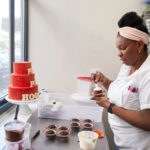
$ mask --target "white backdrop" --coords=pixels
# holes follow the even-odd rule
[[[72,92],[76,91],[77,84],[76,83],[76,76],[88,76],[91,68],[100,68],[110,79],[115,79],[120,67],[121,63],[117,55],[117,50],[115,44],[117,25],[118,19],[125,13],[129,11],[135,11],[141,14],[141,0],[29,0],[29,59],[33,64],[33,69],[36,75],[36,80],[40,87],[41,88],[47,88],[52,91],[63,92]]]

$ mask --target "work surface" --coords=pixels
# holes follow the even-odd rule
[[[49,124],[53,124],[60,125],[69,126],[69,120],[53,119],[42,119],[38,118],[36,113],[35,113],[29,118],[28,122],[32,124],[31,132],[31,136],[38,130],[40,130],[41,133],[40,134],[35,140],[32,144],[32,147],[36,150],[60,150],[58,149],[65,150],[80,150],[79,145],[79,143],[77,133],[73,132],[70,137],[68,142],[62,142],[57,140],[53,141],[48,140],[43,133],[44,128]],[[103,137],[105,138],[99,139],[98,139],[95,150],[109,150],[107,141],[106,136]],[[102,123],[98,122],[94,123],[94,129],[99,129],[105,134],[104,131]]]

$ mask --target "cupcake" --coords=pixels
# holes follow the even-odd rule
[[[96,87],[93,92],[93,95],[103,95],[103,91],[101,87]]]
[[[83,126],[83,130],[92,130],[93,128],[93,124],[91,123],[84,123]]]
[[[56,131],[53,129],[45,129],[44,134],[45,132],[45,136],[50,140],[55,140],[56,135]]]
[[[53,124],[49,124],[47,127],[46,125],[46,129],[52,129],[57,130],[57,125]]]
[[[65,126],[61,126],[57,128],[58,131],[62,130],[61,131],[63,130],[64,131],[69,131],[69,128]]]
[[[89,123],[93,124],[95,122],[93,120],[89,119],[85,119],[81,122],[85,123]]]
[[[10,122],[9,122],[4,125],[5,130],[6,138],[8,141],[13,142],[19,141],[23,139],[24,131],[25,127],[25,123],[17,120],[15,120]]]
[[[66,142],[68,141],[70,135],[69,130],[61,130],[57,131],[57,138],[59,141]]]
[[[71,122],[70,125],[72,131],[77,132],[80,130],[80,123],[78,122]]]
[[[70,122],[79,122],[81,121],[77,118],[72,118]]]

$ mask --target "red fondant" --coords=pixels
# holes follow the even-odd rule
[[[28,75],[24,74],[26,75],[14,74],[15,73],[11,74],[11,85],[15,87],[30,87],[30,81],[34,81],[35,79],[35,75],[33,73]]]
[[[22,101],[23,99],[22,95],[25,94],[33,94],[38,93],[38,85],[33,85],[33,87],[29,87],[32,85],[30,85],[30,81],[35,81],[35,77],[34,73],[32,73],[28,74],[28,69],[32,68],[31,67],[31,62],[14,62],[14,73],[11,74],[11,85],[9,85],[8,90],[8,98],[14,100],[18,100]]]
[[[31,62],[14,62],[13,64],[14,70],[14,74],[28,74],[28,69],[32,68],[31,67]]]
[[[17,88],[19,87],[14,87],[10,85],[9,84],[8,91],[8,97],[9,99],[18,100],[22,100],[22,95],[25,94],[33,94],[38,93],[38,86],[36,85],[33,87],[25,87],[19,88],[21,87]]]

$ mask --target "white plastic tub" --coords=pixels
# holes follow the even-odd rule
[[[38,117],[41,118],[46,118],[63,119],[69,120],[72,118],[78,118],[83,119],[88,118],[93,120],[96,122],[101,122],[102,118],[102,116],[103,108],[95,104],[96,105],[90,105],[85,103],[84,105],[78,104],[75,100],[71,98],[71,94],[53,93],[46,93],[49,94],[49,100],[56,100],[57,102],[61,102],[61,104],[57,111],[52,111],[54,104],[50,104],[49,102],[39,101],[38,104]],[[93,100],[93,104],[95,103]]]

